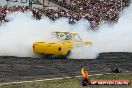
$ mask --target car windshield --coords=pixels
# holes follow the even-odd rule
[[[78,34],[75,36],[75,40],[81,42],[82,42],[82,39],[81,38]]]

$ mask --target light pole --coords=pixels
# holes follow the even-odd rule
[[[7,2],[5,6],[7,8],[11,7],[10,6],[10,0],[6,0]]]
[[[29,8],[32,8],[32,0],[29,0]]]
[[[44,6],[45,2],[44,0],[43,0],[43,8],[45,5]]]
[[[122,13],[122,9],[123,11],[122,5],[122,3],[123,5],[122,0],[121,1],[121,15]]]

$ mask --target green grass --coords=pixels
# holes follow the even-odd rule
[[[0,88],[132,88],[132,84],[130,85],[98,85],[94,86],[96,85],[91,85],[86,87],[82,87],[80,84],[80,80],[77,78],[71,78],[69,79],[56,80],[50,81],[35,82],[29,83],[14,84],[6,85],[1,85]],[[107,75],[100,76],[88,77],[91,79],[127,79],[132,80],[132,75],[128,74],[130,75],[126,74],[111,74]]]

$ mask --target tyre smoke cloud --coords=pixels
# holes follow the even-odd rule
[[[89,30],[89,34],[88,37],[94,42],[94,46],[98,48],[98,52],[102,53],[103,52],[132,52],[132,3],[129,7],[124,9],[123,11],[124,12],[120,14],[120,17],[117,23],[115,23],[112,25],[102,23],[101,27],[95,32],[90,32]]]
[[[37,41],[54,42],[58,41],[52,34],[52,32],[59,31],[67,31],[72,32],[81,28],[79,25],[85,26],[87,24],[82,24],[84,22],[80,21],[79,23],[75,25],[73,26],[68,23],[68,19],[64,18],[59,19],[54,22],[49,19],[50,18],[44,17],[40,20],[36,20],[32,18],[32,14],[31,12],[23,13],[19,12],[15,12],[15,13],[8,14],[7,19],[11,20],[7,23],[5,23],[0,26],[0,42],[1,40],[0,47],[0,56],[10,56],[27,57],[36,57],[37,55],[33,53],[32,46],[33,42]],[[88,53],[82,53],[82,55],[80,52],[82,48],[79,48],[75,50],[72,50],[72,55],[69,57],[72,58],[80,58],[78,59],[88,58],[87,56],[90,56],[88,52],[88,51],[83,51]],[[78,29],[74,29],[74,26],[78,26]],[[74,54],[76,53],[80,53],[80,54]],[[89,58],[91,59],[92,57],[93,59],[93,56]],[[89,49],[86,47],[89,51],[90,48]],[[94,59],[96,56],[95,54]],[[81,24],[80,23],[81,22]]]
[[[55,22],[44,16],[41,20],[36,20],[32,18],[32,16],[31,12],[23,13],[18,12],[10,14],[6,17],[10,20],[10,22],[2,24],[0,27],[0,42],[1,40],[0,47],[0,56],[10,56],[29,57],[36,57],[32,50],[32,43],[35,41],[42,41],[53,42],[57,41],[51,34],[52,32],[57,31],[66,31],[75,32],[79,33],[79,34],[84,41],[91,41],[93,42],[93,46],[92,47],[88,46],[85,46],[80,48],[76,48],[72,50],[72,54],[70,57],[70,58],[79,59],[93,59],[97,57],[99,53],[106,52],[132,52],[132,40],[131,36],[132,32],[132,5],[130,5],[129,8],[126,8],[121,15],[117,23],[110,25],[106,23],[102,23],[101,27],[97,30],[96,31],[88,30],[89,26],[89,22],[87,20],[83,19],[82,19],[75,24],[74,25],[70,25],[67,18],[61,18],[55,21]]]

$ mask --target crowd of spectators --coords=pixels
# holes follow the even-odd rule
[[[22,13],[29,11],[31,11],[33,15],[33,17],[37,19],[38,20],[40,20],[42,15],[41,9],[37,8],[30,8],[27,6],[15,6],[17,5],[13,6],[9,7],[10,8],[0,6],[0,23],[8,22],[8,19],[7,21],[6,17],[8,13],[19,12],[24,12]],[[41,13],[40,14],[40,12],[41,12]]]
[[[105,21],[109,23],[112,23],[117,21],[119,17],[119,15],[122,9],[129,6],[131,1],[132,0],[49,0],[60,5],[75,12],[76,13],[81,13],[78,15],[81,15],[81,17],[85,18],[90,21],[91,25],[92,28],[96,27],[101,23],[99,22]]]
[[[11,13],[16,11],[23,12],[32,11],[33,16],[36,20],[40,20],[44,14],[45,15],[48,16],[51,20],[56,21],[54,20],[58,19],[62,17],[66,17],[69,18],[69,23],[73,24],[74,22],[75,24],[75,18],[76,20],[76,21],[82,18],[80,17],[82,16],[77,15],[74,13],[73,12],[64,10],[60,8],[56,9],[44,8],[30,8],[27,6],[13,6],[8,8],[4,7],[0,7],[0,23],[7,22],[7,20],[5,18],[8,13]]]
[[[10,13],[17,11],[25,12],[29,9],[27,7],[23,6],[16,6],[8,7],[10,8],[0,6],[0,24],[5,22],[9,22],[8,21],[6,18],[7,14]]]
[[[43,7],[44,8],[30,8],[27,6],[13,6],[8,8],[4,7],[0,7],[0,22],[7,22],[7,20],[5,18],[7,14],[7,13],[17,11],[25,12],[28,11],[32,11],[34,19],[40,20],[42,16],[43,15],[44,15],[48,16],[51,20],[55,20],[62,17],[67,17],[69,19],[69,23],[72,24],[73,24],[82,18],[88,19],[91,24],[91,29],[94,29],[99,27],[99,25],[102,21],[110,23],[116,22],[118,20],[120,12],[121,12],[121,0],[89,0],[50,0],[63,6],[69,9],[70,10],[64,10],[60,8],[56,9],[51,9]],[[129,6],[130,2],[129,0],[122,0],[122,9]]]

